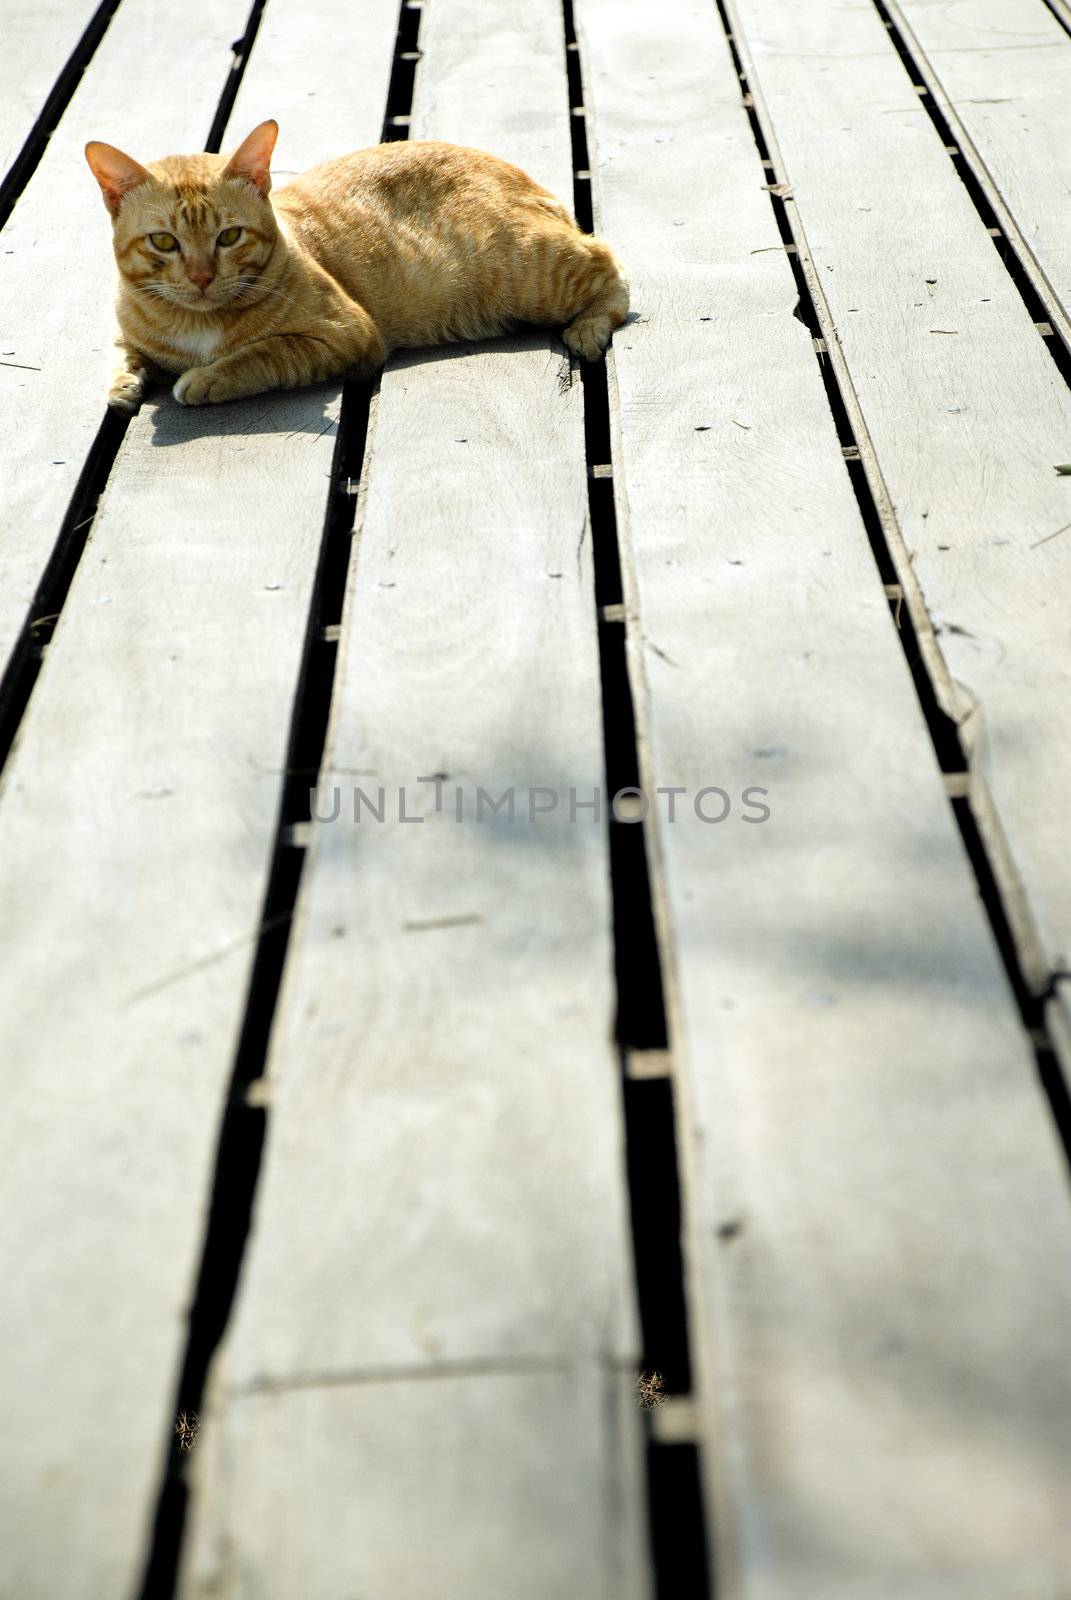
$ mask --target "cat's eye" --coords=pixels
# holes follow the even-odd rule
[[[172,233],[165,232],[157,232],[149,235],[149,241],[155,249],[165,252],[170,252],[178,249],[178,242]]]
[[[230,246],[236,243],[241,235],[242,229],[238,226],[231,226],[221,231],[217,239],[217,245],[225,247]]]

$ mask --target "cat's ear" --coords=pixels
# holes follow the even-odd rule
[[[265,197],[271,189],[270,162],[279,132],[277,121],[269,120],[257,126],[244,140],[230,157],[223,172],[224,177],[243,179],[251,183]]]
[[[143,183],[151,180],[151,174],[137,162],[115,147],[99,141],[90,141],[85,148],[86,159],[100,186],[108,209],[114,218],[126,194]]]

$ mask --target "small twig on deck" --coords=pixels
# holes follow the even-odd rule
[[[1068,523],[1054,532],[1033,543],[1030,548],[1035,549],[1057,537],[1061,534],[1071,529],[1071,523]]]
[[[220,948],[179,968],[156,981],[130,994],[125,1003],[130,1005],[150,997],[173,984],[224,959],[254,942],[267,932],[291,918],[293,911],[289,909],[262,922],[249,933],[238,937]]]

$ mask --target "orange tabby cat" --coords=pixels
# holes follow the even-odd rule
[[[442,143],[392,143],[342,157],[314,168],[269,197],[271,157],[279,128],[272,120],[258,126],[229,158],[204,154],[141,165],[110,145],[91,141],[85,153],[111,212],[120,283],[117,307],[122,364],[110,389],[109,405],[132,412],[155,376],[179,373],[174,397],[188,405],[225,401],[275,388],[373,372],[394,348],[485,337],[525,323],[564,328],[565,345],[584,359],[597,359],[628,310],[628,289],[609,247],[580,231],[563,205],[519,169],[485,153]]]

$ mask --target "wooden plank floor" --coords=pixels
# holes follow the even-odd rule
[[[791,206],[833,361],[873,478],[883,486],[897,571],[921,634],[932,640],[939,693],[971,756],[971,801],[996,862],[1027,982],[1040,994],[1071,961],[1071,855],[1067,852],[1061,800],[1071,789],[1071,653],[1066,609],[1051,602],[1071,583],[1071,485],[1056,473],[1071,437],[1071,396],[899,60],[875,9],[829,4],[798,11],[781,0],[741,0],[731,14],[779,179],[791,184]]]
[[[187,1593],[213,1595],[237,1561],[263,1596],[380,1591],[419,1600],[434,1569],[436,1593],[467,1599],[643,1596],[642,1444],[633,1388],[636,1363],[613,1018],[606,832],[547,818],[533,841],[526,786],[577,775],[590,796],[603,768],[580,382],[548,336],[428,360],[421,352],[389,363],[375,413],[343,635],[337,698],[317,815],[342,814],[317,828],[267,1078],[271,1127],[261,1197],[232,1338],[222,1353],[196,1492],[205,1548]],[[436,0],[421,33],[421,68],[410,134],[494,147],[561,194],[571,187],[564,39],[556,0],[500,5],[492,22],[477,0]],[[323,1479],[351,1486],[375,1476],[391,1530],[408,1502],[430,1508],[435,1543],[372,1538],[363,1517],[340,1526],[329,1564],[318,1562]],[[520,792],[517,814],[459,826],[454,797],[473,810],[477,789]],[[402,1436],[452,1440],[450,1460],[382,1443],[397,1411]],[[352,820],[355,784],[391,800],[383,825]],[[301,1426],[320,1388],[339,1423],[330,1435]],[[261,1508],[274,1482],[292,1510],[266,1538]],[[376,1260],[375,1287],[352,1278],[353,1257]],[[493,1501],[470,1501],[469,1483],[496,1484]],[[444,773],[441,808],[419,774]],[[330,1311],[348,1281],[354,1297],[343,1319]],[[339,1059],[361,1063],[351,1079],[338,1075]],[[553,1454],[554,1497],[540,1485]],[[399,802],[421,823],[399,821]]]
[[[927,85],[993,208],[999,224],[1014,246],[1047,310],[1066,340],[1071,340],[1071,236],[1067,153],[1071,145],[1071,55],[1066,28],[1043,4],[1010,9],[995,0],[977,0],[948,9],[926,4],[923,0],[903,0],[890,8]]]
[[[0,1600],[294,1600],[577,1600],[1049,1600],[1071,1592],[1071,1101],[1071,886],[1065,802],[1071,780],[1071,476],[1068,213],[1071,22],[1065,0],[814,0],[502,0],[282,0],[63,8],[14,2],[0,75],[0,155],[15,205],[0,233],[0,1262],[3,1279]],[[80,152],[96,136],[149,158],[280,120],[275,180],[390,133],[491,148],[594,217],[630,271],[634,310],[606,362],[582,375],[548,333],[397,357],[370,392],[330,385],[198,413],[156,396],[126,429],[102,422],[109,347],[107,219]],[[583,811],[595,788],[636,783],[648,814]],[[666,1400],[644,1413],[633,1387],[638,1366],[665,1374]],[[179,1456],[171,1439],[178,1406],[201,1409],[198,1443]]]
[[[73,6],[66,0],[10,0],[4,9],[4,47],[0,54],[0,185],[6,184],[17,157],[34,132],[55,83],[74,54],[84,30],[96,9],[88,1]]]
[[[133,419],[33,698],[34,710],[4,775],[0,876],[3,886],[0,1073],[13,1116],[4,1121],[2,1257],[21,1263],[13,1314],[6,1318],[5,1407],[23,1471],[4,1508],[12,1527],[3,1542],[17,1593],[62,1593],[67,1583],[114,1595],[133,1590],[141,1564],[186,1341],[185,1308],[194,1291],[215,1152],[262,915],[330,478],[339,392],[320,388],[211,413],[184,410],[166,396]],[[395,20],[348,0],[329,20],[359,35],[372,99],[357,135],[377,139],[392,61]],[[341,125],[336,107],[306,109],[303,81],[291,81],[304,115],[287,130],[281,156],[305,167]],[[55,1170],[22,1137],[23,1118],[53,1120],[67,1152]],[[206,106],[188,142],[204,140],[229,59],[218,52],[204,65]],[[144,24],[133,9],[113,25],[107,43],[132,49]],[[189,12],[170,48],[181,53],[205,23]],[[308,63],[308,83],[323,82],[329,69],[326,57]],[[61,1557],[49,1561],[57,1525],[66,1527]],[[89,386],[83,398],[99,416],[100,389]],[[87,1307],[86,1317],[61,1315],[60,1306]],[[38,930],[31,942],[21,932],[29,916]],[[99,1416],[113,1421],[94,1443]]]
[[[615,0],[580,0],[587,103],[599,164],[602,226],[632,264],[637,303],[667,309],[617,336],[613,362],[620,397],[614,476],[628,567],[634,678],[647,742],[647,790],[670,780],[693,792],[733,776],[762,785],[772,812],[768,825],[747,826],[738,809],[713,831],[688,808],[656,829],[657,883],[673,975],[670,1003],[685,1164],[690,1173],[693,1324],[721,1596],[958,1593],[974,1572],[1015,1572],[1040,1547],[1071,1561],[1065,1517],[1071,1478],[1058,1467],[1067,1421],[1057,1408],[1037,1431],[1038,1459],[1020,1458],[1016,1430],[1070,1392],[1058,1329],[1071,1313],[1071,1282],[1044,1266],[1071,1253],[1063,1168],[1011,994],[968,873],[964,853],[843,460],[808,333],[790,314],[795,293],[724,37],[704,28],[705,4],[672,0],[623,24]],[[695,206],[691,175],[709,150],[718,150],[718,204]],[[906,1249],[940,1218],[941,1249]],[[934,1427],[935,1406],[963,1425]]]

